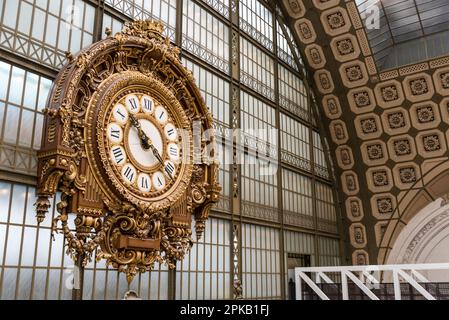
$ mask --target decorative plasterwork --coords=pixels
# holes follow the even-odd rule
[[[413,160],[417,156],[415,141],[410,135],[400,135],[402,136],[397,136],[390,138],[387,144],[389,150],[389,154],[391,159],[396,162],[409,161]]]
[[[390,135],[394,135],[406,133],[410,130],[410,120],[408,112],[403,108],[394,108],[392,109],[388,109],[383,112],[382,116],[382,120],[384,131]]]
[[[327,95],[323,97],[322,104],[324,111],[326,115],[329,119],[336,119],[340,118],[342,114],[341,105],[338,97],[334,95]]]
[[[394,214],[397,207],[396,197],[389,193],[383,193],[374,195],[371,199],[371,207],[373,216],[380,220],[387,220],[393,217],[393,213]]]
[[[349,33],[333,38],[330,44],[333,54],[336,60],[340,62],[346,62],[355,59],[359,57],[361,52],[356,37]]]
[[[412,162],[408,162],[406,163],[401,163],[396,165],[393,169],[393,174],[396,187],[406,190],[412,188],[420,188],[422,187],[420,167],[416,163]]]
[[[442,120],[447,123],[449,124],[449,97],[442,99],[439,106],[440,106],[441,116],[442,114]]]
[[[303,3],[302,0],[283,0],[284,5],[287,10],[289,15],[293,18],[297,19],[302,17],[305,15],[306,11]]]
[[[306,19],[299,19],[295,24],[295,29],[299,38],[300,38],[301,42],[305,44],[309,44],[315,42],[317,35],[313,26],[310,20]]]
[[[437,130],[429,130],[431,131],[420,132],[416,137],[417,150],[420,155],[425,158],[438,157],[444,155],[447,150],[447,144],[444,135],[441,131]]]
[[[352,223],[349,230],[350,235],[350,239],[351,245],[355,248],[362,248],[366,246],[367,242],[366,234],[366,230],[364,225],[360,223]]]
[[[355,113],[355,114],[359,114],[373,111],[376,106],[376,101],[372,89],[368,87],[360,87],[362,88],[353,89],[348,92],[347,96],[349,104],[351,111]]]
[[[407,99],[413,102],[417,102],[432,99],[435,92],[431,76],[425,73],[418,74],[412,75],[406,77],[403,82],[404,89]]]
[[[343,191],[348,195],[357,195],[360,189],[357,174],[353,171],[344,171],[341,177],[341,182],[343,187]]]
[[[331,73],[327,70],[324,69],[316,71],[314,75],[315,83],[319,91],[323,94],[329,94],[333,92],[335,88]]]
[[[367,142],[363,143],[361,147],[362,155],[364,162],[369,166],[375,166],[382,165],[386,163],[388,159],[388,154],[386,144],[381,140],[374,140]]]
[[[426,175],[422,165],[427,161],[426,168],[431,171],[433,161],[447,157],[447,145],[449,138],[449,56],[378,73],[362,21],[354,0],[338,1],[302,1],[307,7],[304,15],[291,21],[295,27],[299,48],[312,72],[316,86],[316,100],[322,102],[322,106],[332,140],[331,151],[338,166],[342,188],[340,193],[344,200],[348,227],[353,222],[364,224],[368,231],[374,229],[375,239],[367,238],[367,243],[388,243],[389,239],[379,239],[392,236],[392,232],[386,232],[385,222],[392,214],[387,208],[396,208],[400,191],[406,193],[412,187],[414,192],[421,190],[420,177]],[[366,250],[352,248],[353,264],[371,262]],[[362,203],[361,217],[353,215],[357,197],[365,193],[370,194],[371,204]],[[412,197],[401,198],[401,206],[405,208]],[[386,173],[386,186],[381,186],[382,172]],[[373,173],[379,169],[378,182],[376,187]],[[366,217],[371,211],[376,221]],[[419,180],[412,185],[413,175]],[[327,57],[325,61],[318,56]],[[312,48],[317,50],[313,55]]]
[[[326,33],[331,36],[335,36],[350,31],[351,25],[347,11],[341,7],[336,7],[323,12],[321,15],[321,19],[322,25]]]
[[[348,146],[339,146],[336,150],[336,155],[337,161],[340,167],[341,168],[346,170],[351,169],[354,165],[354,158],[352,153],[352,149]]]
[[[382,133],[382,127],[380,121],[379,116],[373,113],[361,115],[356,117],[355,121],[355,126],[357,134],[360,138],[365,140],[374,139],[380,137]]]
[[[379,167],[374,167],[367,170],[366,175],[368,187],[372,192],[386,192],[391,190],[393,186],[393,180],[390,168],[386,166]]]
[[[339,70],[343,83],[346,87],[351,88],[357,87],[365,85],[368,81],[368,74],[366,69],[365,64],[359,61],[352,62],[348,62],[341,65]]]
[[[377,101],[380,106],[384,108],[389,108],[399,106],[403,103],[405,99],[401,84],[401,83],[395,80],[391,80],[389,81],[383,82],[375,86],[375,93]]]
[[[426,101],[428,102],[423,102],[412,105],[410,109],[410,114],[413,126],[414,127],[419,130],[424,130],[431,129],[437,127],[441,123],[441,119],[438,105],[431,101]]]
[[[362,202],[358,197],[348,197],[345,202],[347,216],[351,221],[355,222],[363,220],[364,214]]]
[[[339,4],[340,0],[312,0],[313,5],[317,8],[321,10],[325,10],[335,6]]]
[[[437,70],[434,74],[433,77],[437,93],[438,93],[445,96],[449,95],[449,67],[448,67]]]
[[[343,144],[347,142],[349,138],[347,132],[346,125],[343,121],[339,120],[335,120],[331,122],[330,127],[331,136],[334,143],[339,144]]]
[[[369,263],[369,257],[368,253],[364,250],[355,250],[352,254],[352,261],[354,265],[368,265]]]
[[[324,55],[323,51],[321,47],[315,44],[311,44],[305,48],[305,53],[307,58],[310,63],[310,66],[314,68],[315,69],[319,69],[324,67],[326,63],[326,59]]]

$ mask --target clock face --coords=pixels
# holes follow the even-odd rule
[[[149,94],[141,91],[129,93],[129,91],[111,104],[109,113],[104,124],[106,141],[105,146],[113,173],[120,183],[132,193],[149,200],[155,197],[159,197],[167,193],[176,183],[183,169],[183,143],[179,128],[181,126],[171,109]]]

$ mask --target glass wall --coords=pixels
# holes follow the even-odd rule
[[[192,71],[203,96],[214,117],[221,163],[220,180],[223,190],[219,204],[213,210],[203,238],[196,243],[184,261],[178,263],[175,282],[177,299],[234,299],[234,280],[241,280],[244,297],[250,299],[282,299],[287,295],[285,258],[290,254],[310,256],[312,265],[339,265],[339,237],[334,195],[328,167],[326,143],[311,115],[310,100],[311,94],[304,83],[302,62],[289,29],[284,24],[280,11],[257,0],[222,0],[0,0],[0,299],[71,299],[74,264],[64,252],[64,239],[60,234],[51,239],[51,218],[38,227],[33,209],[36,177],[36,152],[40,147],[42,133],[43,111],[52,82],[65,60],[66,50],[75,53],[92,43],[105,38],[105,29],[118,33],[126,21],[132,19],[160,19],[167,25],[166,36],[183,49],[181,60]],[[129,287],[125,277],[101,263],[93,262],[86,266],[83,299],[121,299],[128,289],[136,290],[143,299],[167,299],[170,273],[165,266],[157,266],[153,272],[137,276]],[[233,161],[232,129],[241,129],[242,163]]]

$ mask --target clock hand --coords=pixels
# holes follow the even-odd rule
[[[140,124],[136,117],[134,115],[130,115],[129,117],[132,125],[138,130],[138,134],[141,141],[142,147],[147,150],[151,148],[151,150],[158,161],[163,167],[165,167],[165,171],[172,181],[174,181],[174,179],[171,174],[165,166],[163,160],[161,156],[156,147],[152,144],[151,140],[145,133],[142,129]]]
[[[150,149],[151,144],[150,140],[143,130],[142,129],[140,124],[136,117],[134,115],[130,115],[129,118],[131,123],[138,131],[139,138],[141,139],[141,143],[142,147],[146,150]]]
[[[167,167],[165,167],[163,160],[158,151],[150,141],[150,148],[152,151],[157,160],[158,160],[165,169],[165,170],[167,174],[173,182],[175,180],[169,171]]]

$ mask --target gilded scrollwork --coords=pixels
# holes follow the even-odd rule
[[[193,165],[192,122],[200,121],[202,133],[213,129],[213,119],[195,83],[192,73],[183,66],[180,60],[180,50],[171,44],[169,39],[163,36],[164,26],[158,21],[138,21],[125,24],[124,30],[114,36],[109,32],[107,39],[92,45],[77,55],[67,54],[68,63],[61,71],[56,80],[45,112],[44,143],[39,154],[38,198],[36,205],[38,222],[42,222],[50,207],[50,199],[60,192],[61,196],[57,205],[58,215],[53,222],[53,231],[63,233],[67,243],[67,254],[84,265],[91,260],[95,251],[97,259],[105,259],[107,263],[127,275],[130,282],[137,273],[150,271],[156,263],[166,263],[170,268],[174,268],[177,260],[182,260],[193,244],[192,237],[192,217],[196,220],[196,235],[199,239],[203,233],[212,206],[218,201],[221,188],[218,183],[218,163],[213,160]],[[132,83],[151,91],[165,104],[175,111],[182,129],[189,133],[185,150],[192,150],[183,159],[186,163],[171,193],[159,199],[136,197],[123,185],[116,180],[110,167],[104,145],[104,120],[108,114],[109,107],[121,89],[124,93]],[[69,225],[69,215],[75,215],[74,225]],[[202,141],[201,149],[205,147],[206,141]],[[215,141],[212,136],[207,143]]]

